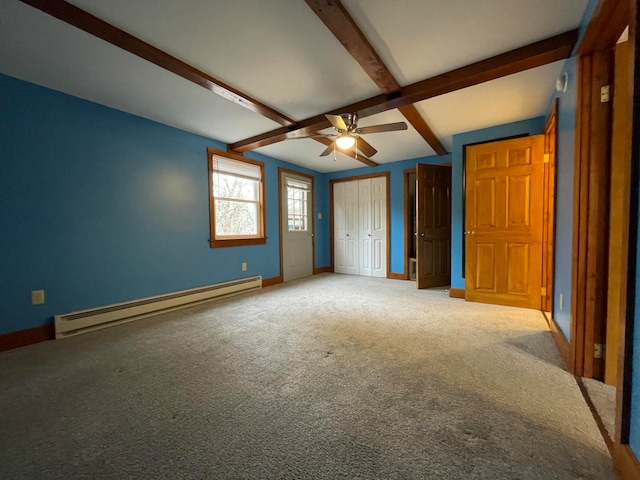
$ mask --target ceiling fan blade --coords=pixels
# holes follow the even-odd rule
[[[393,131],[407,130],[407,124],[404,122],[397,122],[393,123],[377,125],[361,127],[356,129],[355,132],[359,134],[365,134],[386,132]]]
[[[319,155],[320,157],[329,155],[331,153],[335,150],[334,149],[333,142],[331,145],[327,146],[327,148]]]
[[[376,154],[377,152],[378,151],[361,137],[358,137],[356,145],[357,145],[358,150],[368,157],[370,157]]]
[[[349,129],[348,128],[342,116],[339,115],[325,114],[325,116],[331,123],[335,128],[341,131],[345,131]]]

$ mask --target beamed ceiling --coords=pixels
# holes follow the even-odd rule
[[[547,114],[554,83],[577,41],[577,30],[588,0],[187,0],[0,0],[0,72],[223,142],[238,153],[254,151],[322,172],[379,164],[450,152],[453,134]],[[332,141],[324,138],[296,138],[334,131],[323,114],[355,113],[359,115],[358,127],[406,121],[408,130],[363,135],[357,161],[342,153],[318,157]]]

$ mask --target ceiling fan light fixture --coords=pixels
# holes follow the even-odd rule
[[[335,140],[337,145],[340,149],[346,150],[351,148],[355,143],[355,139],[353,136],[348,134],[343,134],[345,135],[341,135]]]

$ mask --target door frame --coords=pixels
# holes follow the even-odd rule
[[[402,274],[402,280],[410,280],[409,263],[409,252],[411,247],[410,243],[412,239],[410,224],[413,221],[410,214],[410,197],[409,193],[410,187],[410,178],[411,174],[416,174],[416,167],[408,169],[405,169],[403,173],[404,177],[404,227],[405,225],[404,234],[404,270]]]
[[[405,183],[406,190],[405,201],[408,202],[408,191],[410,174],[414,174],[416,179],[414,205],[414,211],[416,218],[416,222],[415,226],[416,230],[413,241],[416,242],[415,275],[416,288],[432,288],[430,287],[421,287],[419,274],[420,270],[420,256],[418,252],[419,249],[417,237],[418,220],[418,202],[419,192],[418,183],[419,181],[418,170],[421,166],[430,167],[444,168],[448,169],[449,183],[448,181],[449,195],[448,209],[449,237],[449,250],[448,254],[449,258],[449,282],[447,286],[450,290],[451,280],[451,258],[452,254],[451,239],[452,213],[451,200],[452,178],[452,163],[434,164],[418,162],[415,168],[406,170]],[[408,250],[411,241],[410,228],[410,224],[405,223],[405,264],[408,264]],[[413,219],[408,215],[409,211],[409,204],[405,203],[405,217],[409,217],[409,222],[413,222]]]
[[[373,178],[385,177],[386,181],[386,254],[386,277],[397,279],[399,278],[398,274],[390,275],[390,262],[391,264],[390,252],[390,171],[377,173],[353,176],[330,180],[329,185],[330,217],[330,271],[335,272],[334,257],[334,215],[335,211],[334,200],[334,186],[336,183]]]
[[[311,186],[311,206],[312,220],[311,224],[313,229],[312,242],[312,258],[313,274],[316,274],[320,272],[316,269],[315,254],[315,234],[316,230],[315,197],[314,176],[282,167],[278,167],[278,205],[279,227],[279,242],[280,264],[280,281],[284,281],[284,262],[283,239],[282,196],[283,192],[282,175],[285,174],[289,174],[302,177],[309,179]]]
[[[609,214],[608,189],[603,192],[602,185],[609,185],[610,173],[611,102],[604,104],[599,102],[600,86],[613,82],[611,52],[627,25],[629,26],[629,74],[632,78],[638,67],[635,58],[637,46],[637,0],[600,0],[577,51],[578,59],[575,154],[574,167],[574,202],[571,307],[571,355],[569,369],[576,376],[594,377],[602,375],[601,366],[593,361],[593,343],[597,342],[604,326],[606,332],[607,282],[601,283],[608,275],[608,243],[598,239],[598,231],[602,232],[602,220],[608,225]],[[637,216],[640,173],[638,165],[640,158],[640,91],[633,89],[634,83],[631,77],[631,96],[633,103],[632,143],[628,160],[631,164],[630,189],[630,207],[627,216],[629,227],[627,282],[620,287],[627,290],[626,319],[620,327],[620,365],[616,390],[616,412],[615,431],[610,448],[614,462],[624,478],[636,478],[640,465],[628,444],[630,431],[632,336],[635,313],[636,275]]]
[[[553,312],[554,292],[555,242],[555,226],[556,222],[555,211],[556,183],[556,162],[557,142],[559,99],[556,98],[552,110],[547,119],[544,129],[544,176],[543,199],[543,232],[542,255],[542,288],[546,289],[546,294],[542,299],[542,310],[546,312]]]
[[[404,186],[404,233],[404,271],[399,279],[410,280],[409,267],[409,259],[410,243],[412,239],[410,224],[413,221],[410,214],[410,198],[409,194],[410,184],[410,175],[412,174],[417,175],[416,167],[403,170]],[[440,166],[452,168],[452,162],[446,162],[448,163],[430,164],[436,166]]]

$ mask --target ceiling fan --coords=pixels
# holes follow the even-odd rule
[[[369,157],[376,154],[377,150],[359,136],[367,134],[405,130],[408,128],[406,122],[399,122],[360,127],[356,126],[358,118],[357,113],[335,115],[331,114],[325,114],[325,116],[331,123],[337,134],[316,135],[298,138],[313,138],[324,137],[332,140],[332,144],[327,147],[319,156],[324,156],[328,155],[333,151],[335,160],[335,152],[336,148],[345,151],[353,150],[357,158],[358,151]]]

